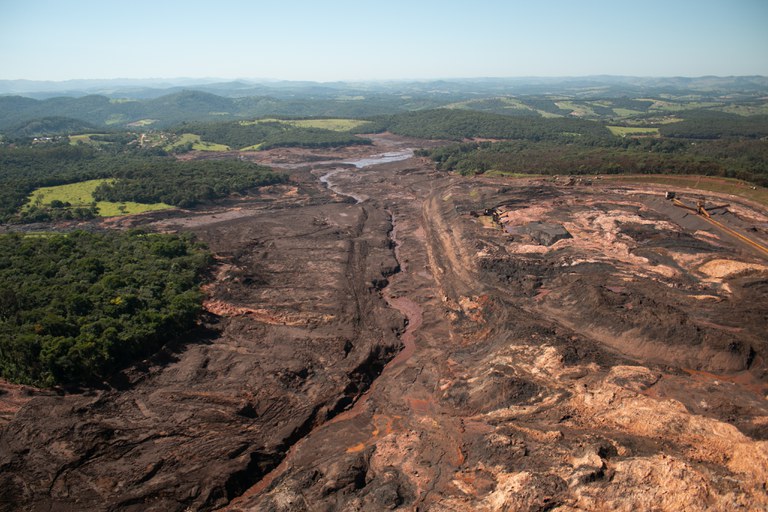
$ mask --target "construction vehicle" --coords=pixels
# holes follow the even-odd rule
[[[706,206],[705,199],[702,197],[698,199],[695,208],[684,203],[675,197],[674,193],[671,194],[672,203],[676,206],[692,211],[697,214],[710,219],[712,218],[709,212],[721,209],[727,209],[731,204],[726,204],[708,207]]]
[[[675,193],[671,192],[667,192],[666,197],[671,200],[673,205],[690,211],[698,215],[711,224],[728,234],[760,252],[763,256],[768,257],[768,248],[760,243],[726,226],[720,222],[712,218],[710,212],[717,210],[727,209],[730,205],[725,204],[714,206],[706,206],[705,198],[701,197],[697,200],[695,207],[685,203],[676,197]]]

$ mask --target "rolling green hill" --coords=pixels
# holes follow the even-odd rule
[[[470,138],[505,139],[524,139],[533,141],[559,139],[565,137],[569,139],[575,136],[608,137],[610,133],[602,123],[572,118],[547,118],[524,116],[517,117],[477,111],[456,109],[434,109],[398,114],[376,119],[374,125],[380,131],[389,131],[396,134],[428,139],[460,140]]]
[[[540,117],[579,117],[584,119],[628,121],[645,116],[673,116],[695,109],[730,112],[743,115],[768,114],[768,77],[645,78],[599,76],[574,78],[515,78],[347,83],[282,82],[270,83],[233,82],[154,86],[150,81],[142,81],[140,86],[128,84],[122,88],[113,81],[84,81],[73,84],[30,84],[17,81],[0,81],[0,132],[27,122],[47,117],[67,117],[95,125],[120,129],[140,124],[145,127],[166,128],[184,121],[225,121],[272,117],[317,117],[362,118],[446,107],[515,116]],[[21,96],[4,95],[26,89],[33,88],[39,100]],[[61,90],[62,96],[55,96],[55,90]]]
[[[98,130],[95,125],[78,119],[63,117],[44,117],[44,118],[27,121],[13,127],[7,133],[10,138],[29,138],[51,136],[81,133]]]

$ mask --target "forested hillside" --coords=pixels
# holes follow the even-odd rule
[[[137,163],[124,163],[113,170],[112,175],[117,179],[100,185],[94,193],[94,199],[117,202],[130,201],[141,203],[164,203],[182,207],[191,207],[202,201],[208,201],[225,197],[234,194],[244,194],[255,188],[268,185],[285,182],[286,176],[272,172],[269,168],[238,160],[223,160],[184,162],[174,160],[153,158]]]
[[[241,194],[258,187],[286,181],[286,177],[263,166],[237,160],[181,162],[172,157],[160,156],[151,148],[145,151],[131,146],[122,146],[118,143],[105,149],[86,145],[71,145],[67,143],[51,143],[28,146],[0,146],[0,222],[15,221],[41,221],[50,220],[69,212],[69,218],[87,218],[95,213],[86,208],[68,210],[41,205],[30,205],[27,209],[21,210],[30,193],[36,188],[80,182],[97,178],[115,178],[101,187],[95,200],[130,201],[141,203],[164,203],[188,208],[202,201],[208,201],[235,193]]]
[[[520,141],[513,141],[494,143],[467,143],[440,148],[423,153],[432,158],[439,169],[467,174],[481,174],[486,172],[563,175],[640,173],[638,174],[698,174],[738,178],[768,187],[768,146],[763,141],[745,140],[724,140],[692,145],[687,142],[647,138],[623,140],[598,144],[582,144],[577,141],[566,144],[543,142],[533,145]]]
[[[702,110],[689,112],[685,114],[680,122],[660,126],[660,134],[668,137],[698,139],[715,139],[741,137],[752,139],[768,137],[768,115],[759,115],[745,116],[713,111]]]
[[[348,132],[308,127],[297,127],[278,120],[273,121],[251,122],[186,123],[176,129],[177,133],[184,133],[189,132],[200,136],[203,140],[225,145],[235,149],[241,149],[253,147],[264,150],[276,147],[331,147],[370,144],[370,140],[358,137]]]
[[[404,113],[374,119],[375,129],[379,131],[389,131],[396,134],[427,139],[461,140],[468,138],[509,139],[523,139],[532,141],[561,139],[565,137],[583,136],[601,138],[609,137],[610,133],[601,123],[573,118],[542,118],[526,116],[517,117],[466,110],[450,109],[430,110]]]
[[[17,129],[32,121],[48,117],[71,118],[97,127],[123,129],[135,126],[149,126],[166,129],[182,122],[216,122],[271,117],[340,117],[363,118],[437,108],[472,110],[518,117],[576,117],[582,119],[621,121],[668,116],[697,109],[744,114],[768,114],[768,80],[764,77],[642,78],[622,77],[584,77],[578,78],[483,79],[320,84],[309,82],[252,83],[241,81],[216,84],[202,83],[162,88],[110,85],[110,81],[71,84],[74,89],[63,88],[63,84],[47,84],[51,89],[46,94],[46,84],[25,84],[38,99],[16,95],[25,89],[24,83],[0,81],[0,108],[0,129],[12,137],[20,135]]]
[[[56,185],[109,176],[113,161],[93,148],[82,146],[71,146],[67,144],[58,144],[54,145],[28,146],[0,146],[0,218],[0,222],[8,221],[17,213],[30,193],[37,187]]]
[[[0,376],[11,381],[46,386],[57,384],[94,384],[109,376],[114,371],[157,350],[162,344],[192,328],[201,304],[199,285],[200,274],[209,261],[209,255],[189,237],[138,233],[119,233],[97,234],[75,232],[67,235],[25,236],[15,234],[0,236]]]

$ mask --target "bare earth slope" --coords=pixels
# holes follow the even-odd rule
[[[219,258],[206,305],[210,313],[199,339],[189,339],[117,378],[110,389],[79,394],[20,397],[17,391],[1,394],[7,423],[0,432],[0,502],[5,510],[509,510],[756,510],[768,508],[768,385],[767,362],[768,262],[736,240],[664,200],[661,190],[607,186],[566,186],[543,180],[470,179],[434,173],[427,162],[411,158],[361,168],[322,161],[351,161],[366,155],[309,154],[297,151],[258,154],[291,169],[293,185],[208,212],[154,214],[122,221],[162,230],[193,229]],[[758,239],[765,239],[768,216],[749,205],[735,204],[717,220]],[[400,152],[412,142],[384,135],[369,152]],[[500,225],[478,212],[500,206]]]

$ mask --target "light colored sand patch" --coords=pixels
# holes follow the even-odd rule
[[[768,266],[752,263],[721,259],[716,259],[708,262],[698,267],[698,271],[706,275],[711,278],[720,279],[725,279],[742,272],[747,271],[754,271],[761,272],[768,271]]]
[[[526,224],[533,221],[539,221],[545,218],[548,213],[553,209],[548,206],[537,205],[524,208],[512,209],[501,214],[499,218],[502,224],[507,225],[516,226]]]

